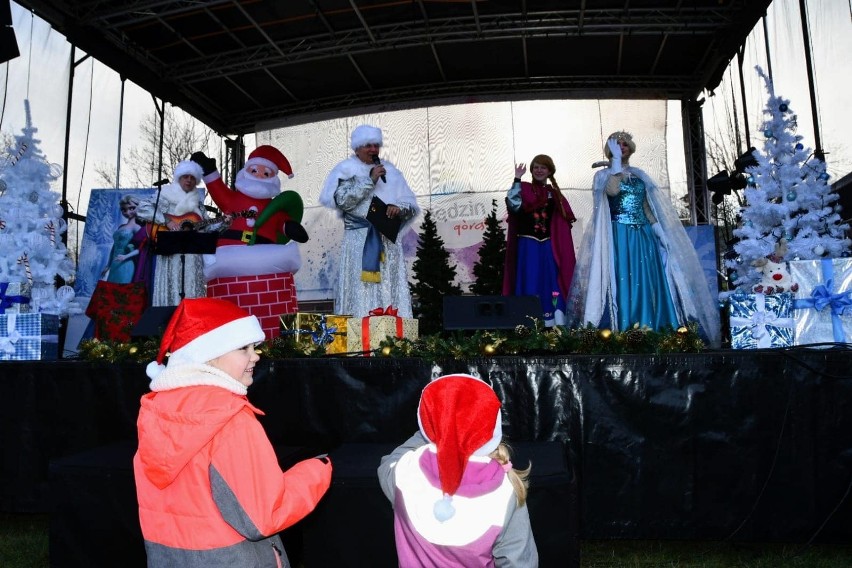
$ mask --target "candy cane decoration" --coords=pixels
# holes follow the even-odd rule
[[[15,165],[23,155],[26,151],[28,146],[26,143],[21,143],[21,147],[18,151],[17,155],[12,157],[11,160],[11,165]]]
[[[0,219],[0,230],[2,230],[6,228],[6,222],[2,219]]]
[[[33,279],[29,262],[27,253],[25,251],[17,260],[18,264],[23,264],[25,268],[26,275],[27,275],[28,282],[31,286],[33,283]]]
[[[46,229],[49,233],[50,242],[52,246],[55,246],[55,239],[56,227],[52,220],[45,225]]]

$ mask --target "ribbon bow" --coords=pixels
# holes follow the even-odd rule
[[[0,337],[0,351],[10,354],[14,354],[16,349],[15,345],[23,336],[16,330],[12,330],[7,337]]]
[[[7,336],[0,337],[0,351],[13,355],[16,350],[15,344],[23,337],[17,329],[17,314],[12,314],[7,317],[6,325]]]
[[[392,307],[394,306],[390,305],[385,308],[380,307],[372,310],[369,313],[370,316],[389,316],[398,317],[398,309]]]
[[[770,311],[766,311],[765,303],[766,297],[762,294],[755,294],[755,312],[749,317],[730,316],[730,325],[733,327],[746,327],[750,328],[751,337],[755,339],[758,348],[766,348],[771,347],[771,337],[767,326],[773,326],[779,328],[793,328],[795,324],[793,318],[787,317],[780,317],[776,314]]]
[[[821,284],[815,287],[810,298],[805,299],[806,302],[812,303],[812,306],[818,311],[822,311],[825,307],[830,306],[832,315],[843,315],[848,310],[852,311],[852,290],[835,294],[830,291],[833,286],[833,279],[828,279],[825,284]]]
[[[30,302],[30,298],[20,295],[7,295],[6,292],[10,283],[3,282],[5,283],[0,283],[0,314],[5,313],[6,309],[12,306],[13,303],[26,304]]]
[[[319,345],[323,345],[331,343],[334,341],[334,336],[337,331],[337,326],[327,326],[324,317],[316,330],[309,332],[314,343]]]

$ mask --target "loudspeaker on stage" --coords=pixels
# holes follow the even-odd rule
[[[162,335],[177,306],[155,306],[146,309],[139,320],[133,327],[130,334],[132,338],[154,337]]]
[[[485,329],[512,329],[519,325],[530,325],[530,318],[542,318],[541,306],[538,298],[534,296],[495,296],[448,296],[444,298],[443,309],[444,330]]]

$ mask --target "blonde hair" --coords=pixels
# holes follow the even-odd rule
[[[618,131],[612,133],[606,140],[612,139],[626,142],[632,154],[636,152],[636,145],[631,134],[625,131]],[[603,148],[604,154],[608,159],[612,159],[612,154],[608,147],[607,143],[605,140]]]
[[[518,506],[524,506],[527,496],[528,480],[531,469],[531,462],[526,469],[522,470],[511,468],[507,470],[507,475],[514,489],[517,499]],[[504,466],[511,463],[511,448],[502,441],[498,446],[489,456]]]
[[[124,206],[132,203],[134,205],[139,205],[140,201],[139,197],[131,194],[126,194],[119,200],[119,208],[123,208]]]
[[[530,169],[531,171],[534,164],[538,164],[547,167],[550,173],[548,178],[552,186],[556,189],[560,189],[555,179],[556,168],[551,156],[540,154],[534,157],[530,163]]]

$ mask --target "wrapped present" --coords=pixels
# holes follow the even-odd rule
[[[390,306],[386,308],[379,308],[371,311],[369,316],[362,318],[350,318],[348,327],[347,340],[347,352],[365,352],[377,349],[380,343],[388,337],[406,338],[415,341],[419,335],[419,320],[412,318],[404,318],[397,316],[397,310]]]
[[[800,345],[816,343],[852,343],[852,259],[847,258],[828,259],[790,262],[790,271],[793,278],[800,286],[794,297],[795,344]]]
[[[327,354],[344,353],[347,348],[346,338],[347,334],[347,325],[350,315],[336,315],[301,312],[280,315],[281,329],[281,337],[291,336],[296,342],[310,342],[314,344],[325,345]]]
[[[0,285],[0,314],[10,313],[29,313],[31,309],[30,305],[32,293],[32,288],[31,284],[24,282],[2,282]]]
[[[141,318],[147,305],[147,296],[145,283],[140,282],[123,284],[99,280],[96,286],[86,310],[86,315],[95,322],[95,338],[102,340],[110,340],[120,342],[129,342],[131,338],[131,330]]]
[[[767,295],[755,293],[753,294],[734,294],[729,297],[730,323],[732,345],[733,349],[748,349],[786,347],[792,346],[794,342],[793,294],[789,293]]]
[[[58,339],[60,320],[59,316],[39,313],[18,314],[12,313],[0,315],[0,360],[54,360],[58,358]]]

